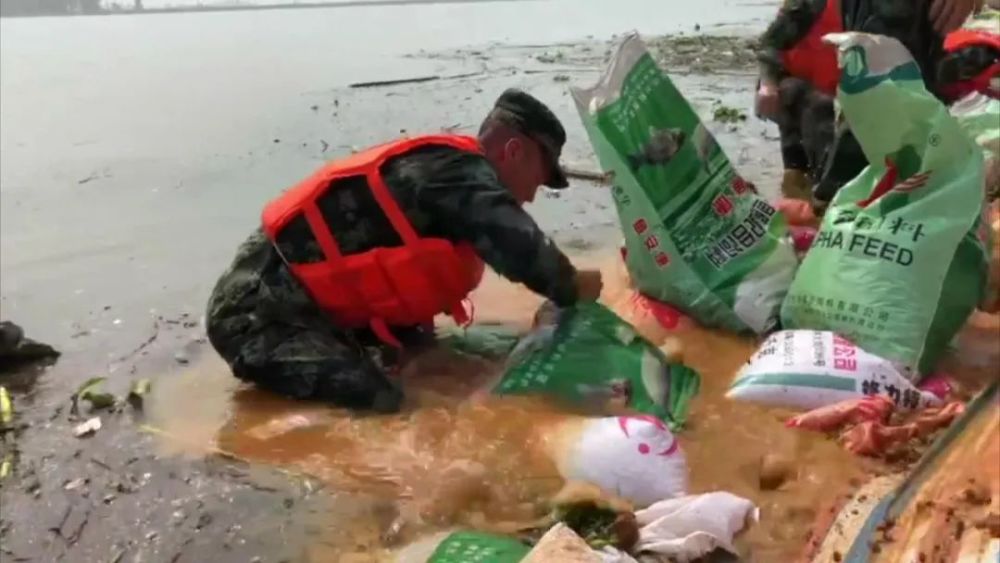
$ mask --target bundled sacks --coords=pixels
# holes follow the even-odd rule
[[[685,366],[669,362],[661,351],[637,334],[636,330],[602,305],[589,303],[563,310],[551,310],[535,330],[523,338],[510,354],[505,374],[492,391],[497,394],[542,394],[554,397],[571,404],[601,408],[610,406],[652,415],[674,428],[679,427],[687,417],[689,399],[698,392],[699,375]]]
[[[768,337],[737,375],[727,394],[727,398],[752,402],[767,406],[809,410],[869,395],[887,396],[898,409],[909,410],[942,405],[942,399],[930,392],[917,389],[896,365],[867,352],[846,339],[828,331],[798,330],[779,331]]]
[[[863,346],[872,354],[914,370],[904,374],[913,380],[930,371],[983,296],[986,281],[987,259],[984,245],[982,152],[937,99],[926,91],[917,66],[905,48],[895,39],[852,33],[827,36],[839,46],[842,75],[837,99],[871,165],[838,192],[824,217],[820,229],[793,282],[781,311],[784,329],[808,328],[834,331]]]
[[[752,186],[737,175],[716,141],[666,75],[657,66],[637,35],[626,36],[597,85],[571,91],[601,167],[614,173],[613,196],[625,237],[628,269],[637,290],[657,300],[676,305],[704,325],[742,332],[766,333],[777,325],[780,306],[798,264],[786,234],[786,220],[756,194]]]

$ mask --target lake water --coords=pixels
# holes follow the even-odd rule
[[[472,129],[501,89],[514,84],[543,95],[571,130],[571,144],[581,155],[590,151],[563,85],[556,88],[550,77],[503,76],[450,88],[433,83],[389,96],[378,90],[345,90],[351,82],[464,72],[478,63],[406,56],[420,51],[441,52],[495,43],[542,44],[605,37],[635,29],[647,34],[691,32],[697,23],[707,32],[720,23],[758,29],[773,12],[775,2],[626,0],[615,3],[595,0],[546,0],[512,2],[427,4],[219,13],[4,19],[0,23],[0,221],[4,318],[15,318],[31,332],[73,348],[69,336],[87,323],[127,329],[130,322],[145,321],[149,309],[182,308],[198,316],[212,284],[238,243],[256,223],[262,203],[327,158],[407,131],[436,130],[454,123]],[[544,225],[557,215],[542,208],[537,214]],[[112,304],[116,311],[102,315],[102,306]]]

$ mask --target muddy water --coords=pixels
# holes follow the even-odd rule
[[[584,419],[536,399],[488,397],[483,391],[501,371],[496,364],[439,349],[412,360],[401,375],[411,404],[404,414],[390,417],[361,417],[315,405],[287,401],[253,389],[238,387],[218,362],[206,364],[160,388],[153,404],[153,419],[170,437],[164,446],[200,452],[218,448],[248,460],[272,464],[321,479],[333,489],[356,495],[357,502],[372,502],[371,517],[329,523],[330,537],[314,550],[315,561],[352,553],[348,560],[377,560],[382,547],[378,536],[389,520],[399,515],[408,523],[400,538],[406,542],[434,530],[460,526],[502,531],[530,524],[547,511],[546,501],[563,486],[553,459],[558,443]],[[762,523],[740,541],[754,561],[790,560],[800,551],[821,501],[863,475],[864,467],[833,443],[818,436],[785,430],[782,414],[726,401],[723,395],[732,375],[753,351],[753,341],[703,330],[688,324],[670,334],[625,305],[628,288],[623,270],[612,258],[582,257],[577,262],[602,267],[607,283],[603,300],[635,324],[645,336],[702,373],[703,383],[687,428],[680,437],[688,458],[692,492],[727,490],[754,500],[762,509]],[[475,297],[479,322],[502,322],[526,329],[540,300],[523,290],[491,277]],[[761,460],[767,455],[789,465],[788,481],[775,491],[760,491]]]

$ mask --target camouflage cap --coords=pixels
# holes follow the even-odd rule
[[[549,178],[544,185],[554,189],[561,189],[569,186],[566,177],[559,163],[562,148],[566,140],[566,133],[559,120],[546,105],[526,92],[512,88],[502,93],[495,103],[489,117],[506,123],[514,127],[526,136],[536,141],[543,150],[550,166]]]

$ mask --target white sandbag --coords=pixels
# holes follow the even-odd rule
[[[727,398],[758,403],[767,406],[809,410],[868,395],[884,395],[893,401],[899,409],[909,410],[940,405],[942,400],[931,392],[919,390],[905,377],[901,368],[894,363],[869,353],[833,332],[806,330],[784,330],[769,336],[738,374],[727,393]]]
[[[608,492],[641,506],[647,506],[659,500],[685,494],[687,478],[686,462],[677,439],[660,419],[649,415],[637,415],[594,419],[588,419],[566,422],[556,433],[555,441],[561,443],[552,454],[564,479],[590,482]]]
[[[734,538],[747,527],[748,523],[758,521],[759,511],[751,501],[726,492],[713,492],[662,501],[634,514],[640,527],[640,540],[632,551],[637,554],[654,554],[662,558],[681,563],[698,560],[719,548],[735,554]],[[603,563],[636,563],[633,557],[614,548],[606,548],[600,552]]]
[[[751,501],[726,492],[714,492],[661,501],[646,509],[636,512],[636,519],[640,527],[640,539],[635,549],[638,553],[654,553],[668,556],[679,562],[691,561],[704,556],[718,548],[735,553],[733,538],[746,527],[749,520],[756,522],[760,513]]]

